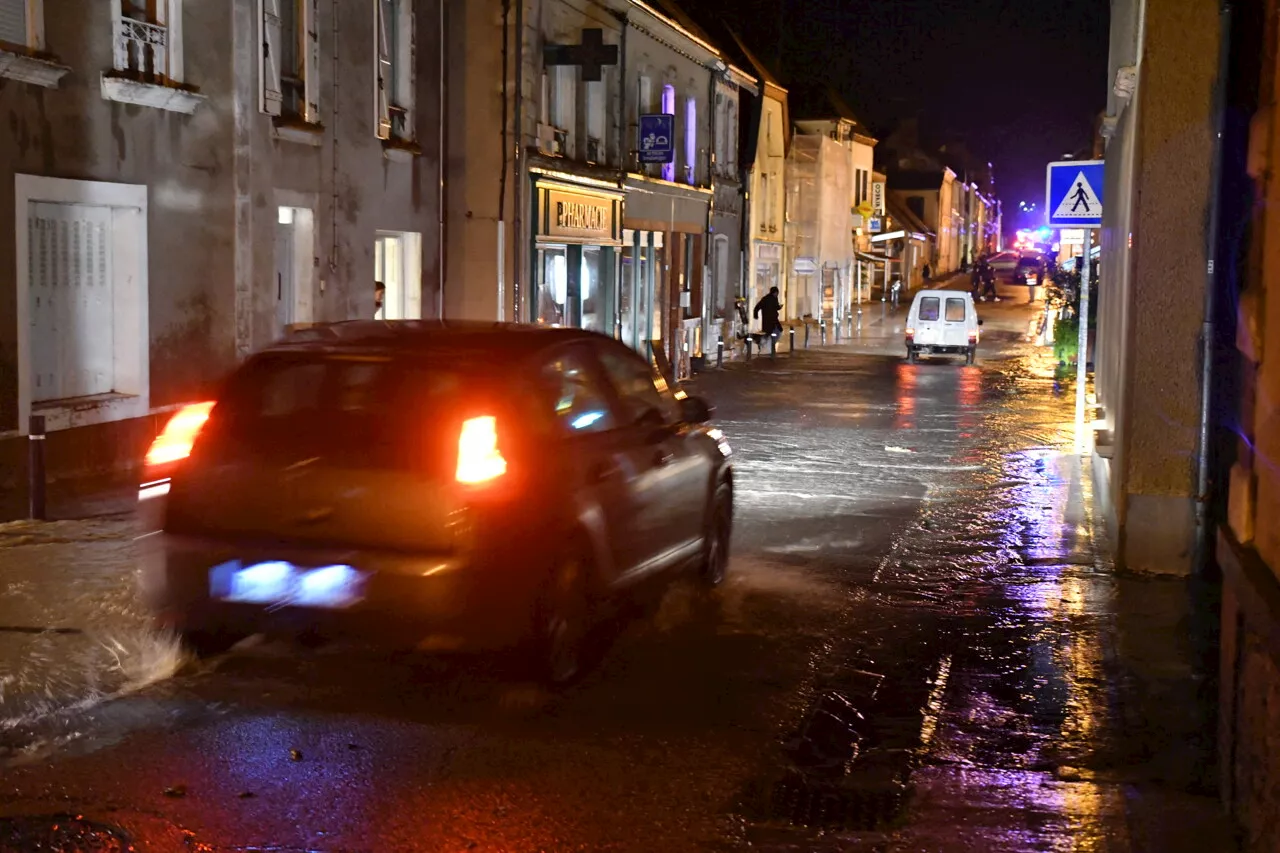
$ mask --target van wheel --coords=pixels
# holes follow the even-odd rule
[[[968,365],[974,365],[976,358],[976,348],[970,347],[967,352],[966,360]]]
[[[919,360],[919,352],[914,349],[909,350],[908,357],[911,364],[918,364]]]

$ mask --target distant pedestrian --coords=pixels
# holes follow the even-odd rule
[[[932,281],[932,269],[930,264],[926,262],[923,267],[922,273],[924,281]]]
[[[1030,283],[1030,291],[1029,302],[1036,302],[1038,288],[1043,285],[1045,273],[1045,268],[1043,263],[1037,265],[1035,273],[1034,283]]]
[[[983,281],[981,265],[973,267],[970,273],[971,281],[971,292],[974,299],[981,300],[981,288]]]
[[[779,297],[779,288],[775,286],[770,289],[768,293],[759,300],[753,311],[753,318],[761,319],[763,333],[775,338],[781,334],[782,329],[779,317],[782,309]]]
[[[988,263],[984,262],[982,270],[982,278],[984,286],[983,295],[983,299],[989,296],[992,302],[1000,302],[996,287],[996,275],[993,267]]]
[[[384,283],[380,281],[375,281],[375,304],[374,319],[385,319],[383,314],[386,289]]]

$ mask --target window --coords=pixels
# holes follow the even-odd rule
[[[696,98],[688,97],[685,103],[685,132],[684,136],[685,146],[685,181],[692,186],[697,183],[698,129],[697,125],[698,117]]]
[[[544,373],[553,393],[555,418],[564,430],[570,433],[581,432],[599,432],[611,429],[615,426],[606,391],[581,350],[574,350],[563,354],[545,368]]]
[[[0,77],[31,83],[49,88],[55,88],[60,80],[70,69],[44,55],[38,57],[34,54],[45,54],[43,0],[0,0],[0,54],[4,54],[0,66]]]
[[[182,0],[110,0],[113,17],[113,68],[102,75],[101,94],[108,100],[170,110],[190,114],[206,99],[192,88],[184,85],[182,14]]]
[[[584,82],[587,138],[585,156],[586,160],[593,163],[603,163],[606,158],[605,146],[606,132],[606,102],[608,73],[602,73],[603,80],[597,82],[589,81]]]
[[[149,345],[147,302],[147,187],[143,186],[46,178],[19,174],[15,178],[17,250],[18,407],[19,427],[25,431],[33,407],[46,417],[49,430],[144,416],[149,413]],[[91,408],[67,403],[93,397]]]
[[[181,83],[183,78],[181,31],[181,0],[112,0],[116,6],[114,52],[114,71],[151,83]]]
[[[318,0],[259,0],[262,39],[260,107],[263,113],[313,124],[319,124],[319,83]]]
[[[966,309],[965,300],[958,298],[948,298],[946,301],[946,307],[945,318],[946,322],[964,322],[966,318]]]
[[[415,98],[414,23],[413,0],[377,0],[377,63],[376,74],[377,134],[379,138],[412,141],[416,136],[413,116]]]
[[[556,132],[556,147],[562,156],[572,157],[574,152],[574,131],[576,123],[576,104],[577,70],[572,66],[552,66],[549,74],[551,90],[551,120]]]
[[[323,457],[329,464],[348,468],[401,469],[409,465],[430,472],[444,464],[447,455],[434,451],[449,441],[452,424],[438,413],[458,410],[458,401],[468,388],[474,396],[474,378],[450,369],[399,364],[393,360],[363,357],[263,354],[252,359],[231,378],[206,435],[203,451],[212,457],[265,463],[311,457]]]
[[[937,321],[939,317],[940,305],[940,301],[938,297],[923,297],[920,302],[918,317],[919,321]]]
[[[674,116],[676,107],[675,94],[675,86],[668,84],[663,86],[661,97],[661,114]],[[667,163],[661,165],[661,175],[662,179],[673,182],[675,179],[675,163]]]
[[[620,344],[601,344],[600,355],[602,365],[619,398],[624,425],[632,426],[648,424],[659,425],[676,422],[679,418],[678,405],[666,390],[666,382],[643,360]]]

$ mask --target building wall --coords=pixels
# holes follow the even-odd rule
[[[27,286],[13,277],[17,264],[17,229],[27,225],[17,220],[12,196],[16,174],[135,184],[148,187],[149,336],[152,342],[151,395],[153,406],[181,402],[234,362],[232,290],[234,229],[231,194],[233,105],[228,98],[211,98],[192,115],[105,101],[100,93],[100,75],[112,67],[112,17],[109,3],[82,4],[71,0],[47,0],[45,7],[46,49],[72,68],[55,90],[9,80],[0,85],[0,104],[8,117],[11,132],[0,135],[0,186],[6,187],[6,203],[0,205],[0,269],[8,270],[0,296],[0,335],[0,432],[18,429],[17,288]],[[208,33],[208,39],[187,38],[186,79],[206,92],[230,92],[233,72],[224,46],[231,41],[231,19],[222,9],[191,3],[186,24],[190,32]]]
[[[1240,828],[1245,853],[1273,850],[1280,828],[1280,654],[1280,490],[1280,473],[1274,461],[1280,458],[1280,214],[1280,183],[1275,165],[1280,147],[1280,113],[1277,109],[1280,69],[1274,49],[1280,6],[1271,0],[1265,4],[1266,53],[1262,65],[1258,102],[1249,137],[1248,172],[1256,187],[1250,231],[1251,246],[1238,308],[1237,345],[1241,378],[1236,384],[1239,441],[1228,483],[1227,535],[1219,537],[1218,558],[1224,574],[1219,723],[1220,782],[1224,801]]]
[[[1098,343],[1099,359],[1105,358],[1109,377],[1105,399],[1114,427],[1109,477],[1119,561],[1129,569],[1179,573],[1190,571],[1194,526],[1195,465],[1199,406],[1198,342],[1206,261],[1203,229],[1209,196],[1212,88],[1216,73],[1219,25],[1213,5],[1185,0],[1146,8],[1141,83],[1126,134],[1133,133],[1133,156],[1108,157],[1109,185],[1121,189],[1114,198],[1125,199],[1127,185],[1131,194],[1132,274],[1118,283],[1116,298],[1129,306],[1124,328],[1109,323]],[[1126,261],[1122,252],[1102,259],[1103,275]],[[1131,238],[1114,232],[1107,238],[1110,251]]]
[[[435,281],[438,170],[434,129],[438,127],[436,5],[428,0],[417,3],[416,129],[423,152],[403,162],[388,160],[376,135],[374,17],[364,0],[343,0],[318,5],[320,127],[308,144],[276,138],[273,118],[260,111],[258,62],[263,49],[255,0],[214,3],[182,2],[184,82],[203,98],[191,114],[103,99],[102,75],[113,68],[113,4],[44,0],[45,50],[70,70],[53,89],[5,79],[0,95],[12,132],[0,139],[0,183],[10,194],[0,208],[0,268],[11,270],[0,296],[0,329],[0,439],[27,427],[18,410],[18,323],[17,239],[27,223],[15,208],[15,175],[134,185],[145,189],[146,350],[150,397],[126,419],[103,420],[106,404],[83,400],[50,423],[68,428],[49,437],[50,478],[104,474],[134,465],[170,407],[206,397],[241,357],[270,342],[276,332],[276,228],[280,205],[311,209],[314,252],[302,252],[298,266],[313,321],[373,316],[373,247],[376,229],[420,232],[422,282]],[[8,467],[0,487],[10,496],[24,489],[23,479]]]

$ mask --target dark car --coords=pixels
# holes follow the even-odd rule
[[[301,332],[255,355],[229,377],[216,402],[188,406],[176,414],[149,450],[139,502],[156,535],[148,536],[143,591],[162,623],[177,630],[197,653],[219,652],[250,633],[356,635],[437,650],[528,647],[549,681],[567,682],[580,670],[583,642],[597,614],[643,581],[691,570],[708,586],[722,582],[733,524],[730,449],[704,402],[672,388],[644,359],[611,338],[583,331],[519,326],[357,321]]]

